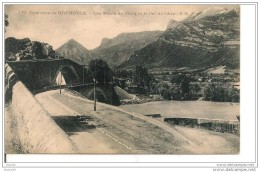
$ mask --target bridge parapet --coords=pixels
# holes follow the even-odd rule
[[[17,75],[19,79],[23,82],[30,91],[42,90],[44,87],[53,86],[57,85],[56,80],[56,79],[59,72],[60,70],[66,81],[66,83],[71,84],[79,84],[83,83],[83,78],[84,66],[78,64],[68,59],[50,59],[46,60],[38,60],[16,61],[10,61],[6,62],[13,70]]]
[[[81,94],[87,98],[92,99],[93,97],[93,91],[94,87],[92,82],[88,83],[85,81],[93,81],[92,78],[87,78],[87,72],[85,67],[74,62],[68,59],[46,59],[44,60],[38,60],[16,61],[10,61],[6,63],[14,72],[22,82],[32,93],[37,94],[37,93],[53,89],[68,88],[77,91]],[[98,101],[109,104],[115,105],[119,105],[120,103],[119,99],[115,92],[114,88],[113,83],[108,83],[104,84],[97,84],[97,89]],[[57,77],[60,72],[65,79],[66,85],[60,85],[56,82],[58,78]]]

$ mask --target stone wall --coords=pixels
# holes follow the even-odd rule
[[[56,124],[48,113],[39,103],[32,94],[25,86],[21,81],[17,80],[14,84],[10,84],[9,81],[6,83],[9,83],[8,92],[12,92],[9,102],[15,117],[17,125],[16,125],[19,136],[20,142],[22,146],[23,152],[28,153],[78,153],[78,148],[74,144],[69,138],[67,134]],[[12,85],[12,87],[9,86]]]

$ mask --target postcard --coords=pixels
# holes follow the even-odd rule
[[[43,3],[19,4],[4,4],[4,115],[4,155],[56,154],[77,155],[229,155],[237,156],[241,153],[240,123],[240,109],[241,25],[241,4],[162,4],[113,4],[59,3],[53,4]],[[245,120],[243,114],[241,114],[241,121]]]

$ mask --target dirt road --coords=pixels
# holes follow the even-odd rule
[[[108,153],[145,154],[210,154],[215,153],[222,154],[239,153],[239,137],[235,136],[230,136],[224,133],[217,134],[213,132],[208,132],[203,130],[193,129],[189,129],[178,127],[173,128],[162,122],[139,114],[127,112],[119,108],[108,105],[98,103],[96,112],[93,111],[93,102],[82,98],[69,92],[62,90],[62,94],[59,94],[59,91],[49,91],[36,95],[37,99],[42,105],[52,116],[56,122],[69,136],[75,143],[82,153]],[[204,141],[206,137],[208,141]],[[214,142],[210,140],[214,138]]]

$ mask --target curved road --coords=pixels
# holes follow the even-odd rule
[[[82,98],[74,93],[63,90],[61,95],[58,90],[41,93],[35,96],[40,103],[45,108],[60,127],[68,134],[70,138],[77,146],[82,153],[103,153],[138,154],[225,154],[235,154],[239,152],[239,137],[231,134],[223,133],[218,133],[204,130],[179,127],[172,127],[158,120],[147,117],[143,115],[125,111],[117,107],[112,106],[100,103],[97,104],[97,111],[93,112],[93,102],[89,100]]]

